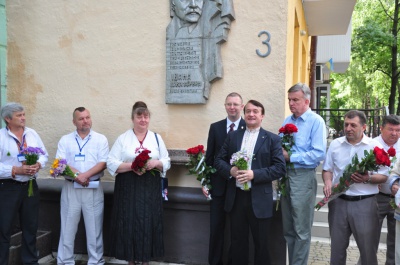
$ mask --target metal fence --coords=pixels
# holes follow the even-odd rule
[[[335,138],[343,135],[344,115],[349,111],[353,109],[314,109],[312,110],[318,114],[325,120],[329,136]],[[374,109],[358,109],[359,111],[363,111],[367,118],[367,128],[365,133],[370,137],[377,137],[380,133],[380,127],[382,118],[387,115],[387,108],[385,107]]]

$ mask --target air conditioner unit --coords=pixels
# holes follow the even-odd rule
[[[323,65],[316,65],[315,80],[317,82],[318,82],[322,83],[323,81]]]

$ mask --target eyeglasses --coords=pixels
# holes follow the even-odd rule
[[[225,106],[232,107],[232,106],[237,107],[241,106],[241,104],[235,103],[225,103]]]

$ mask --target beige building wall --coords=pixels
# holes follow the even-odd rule
[[[142,1],[122,0],[107,1],[103,0],[89,1],[72,0],[66,1],[13,0],[6,2],[8,25],[8,101],[18,101],[26,107],[27,125],[37,130],[44,142],[52,160],[55,155],[57,143],[61,136],[73,130],[72,112],[75,107],[84,106],[92,111],[93,129],[106,135],[111,147],[117,137],[131,127],[130,114],[133,103],[138,100],[144,100],[152,112],[150,129],[160,134],[169,149],[185,149],[200,144],[206,145],[209,125],[225,117],[224,100],[228,93],[235,91],[241,94],[245,100],[256,99],[264,104],[266,111],[263,127],[273,132],[277,132],[285,116],[289,114],[286,105],[286,90],[295,82],[308,81],[307,76],[308,46],[308,36],[294,38],[300,28],[295,24],[302,23],[301,0],[273,0],[233,1],[237,19],[232,23],[228,41],[221,46],[224,71],[224,78],[213,84],[209,100],[206,105],[165,105],[166,47],[166,28],[170,20],[169,1],[151,0]],[[170,185],[194,187],[200,186],[193,176],[187,176],[185,167],[175,165],[169,172]],[[271,54],[264,59],[256,55],[256,48],[265,53],[267,46],[262,44],[266,36],[258,37],[259,32],[264,30],[271,34]],[[41,177],[47,177],[44,170]]]

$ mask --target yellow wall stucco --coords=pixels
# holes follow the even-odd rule
[[[309,37],[294,37],[305,24],[300,0],[274,0],[234,1],[236,20],[232,23],[227,42],[221,46],[224,77],[213,84],[208,102],[204,105],[165,105],[166,47],[166,28],[170,20],[169,1],[152,0],[142,1],[113,0],[79,1],[42,1],[6,1],[8,24],[8,101],[18,101],[26,107],[27,125],[38,131],[44,142],[52,160],[55,155],[57,143],[61,136],[73,130],[72,112],[75,107],[84,106],[92,112],[93,129],[106,135],[111,147],[118,135],[131,127],[130,114],[133,103],[138,100],[144,100],[152,113],[150,129],[160,134],[170,149],[185,149],[200,144],[206,145],[209,124],[226,117],[223,101],[228,93],[235,91],[241,94],[245,100],[256,99],[263,103],[266,109],[263,127],[268,130],[277,132],[284,118],[288,115],[286,91],[292,84],[300,81],[308,83]],[[200,186],[193,176],[186,176],[186,170],[175,165],[169,173],[171,186]],[[271,34],[271,54],[264,59],[256,55],[256,49],[266,52],[266,45],[261,44],[265,37],[258,37],[259,32],[264,30]]]

